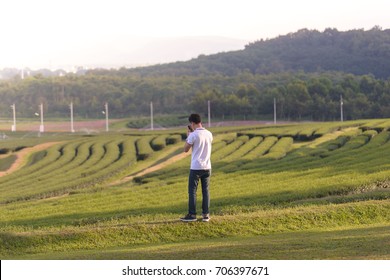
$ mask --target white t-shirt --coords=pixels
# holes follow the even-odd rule
[[[211,144],[213,140],[212,133],[204,128],[197,128],[195,131],[189,134],[186,140],[188,144],[192,145],[192,151],[191,170],[207,170],[211,169],[211,159],[210,161],[211,153]]]

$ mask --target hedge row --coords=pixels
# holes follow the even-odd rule
[[[146,137],[142,137],[136,141],[137,159],[138,160],[144,160],[146,159],[154,152],[150,144],[152,139],[153,139],[153,136],[144,136]]]
[[[269,136],[265,138],[264,139],[257,147],[256,147],[249,153],[244,156],[243,159],[250,160],[256,159],[262,156],[267,153],[270,149],[278,140],[279,139],[275,136]]]
[[[50,197],[67,193],[74,189],[83,188],[101,183],[115,175],[128,169],[136,160],[135,137],[129,137],[125,140],[119,139],[100,139],[94,138],[87,142],[72,142],[62,146],[53,147],[48,150],[48,155],[41,160],[14,173],[0,179],[0,189],[3,193],[1,203],[11,202],[17,200]],[[32,184],[35,188],[30,188]]]
[[[263,157],[265,158],[276,159],[280,159],[286,156],[287,153],[291,150],[293,142],[293,138],[291,137],[284,137],[280,139],[270,148],[270,149],[268,153]]]

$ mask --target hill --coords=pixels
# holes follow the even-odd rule
[[[23,69],[13,68],[8,68],[0,69],[0,80],[11,79],[17,77],[25,77],[41,75],[45,77],[49,77],[62,76],[68,73],[73,73],[77,75],[84,75],[90,69],[98,68],[115,69],[124,66],[128,68],[148,66],[175,61],[186,61],[195,57],[200,53],[207,55],[217,53],[221,50],[234,50],[243,49],[247,41],[239,39],[229,38],[214,36],[190,36],[186,37],[158,38],[147,38],[141,39],[136,43],[130,38],[122,38],[122,44],[115,45],[110,42],[106,42],[107,45],[105,51],[96,51],[96,53],[90,55],[90,63],[82,66],[73,66],[67,65],[57,66],[56,70],[50,69],[32,69],[28,67]]]
[[[218,73],[224,75],[233,76],[247,71],[253,74],[260,74],[279,73],[289,71],[317,72],[326,71],[337,71],[351,73],[356,75],[371,74],[378,78],[390,78],[390,66],[387,62],[390,58],[390,30],[383,30],[379,27],[375,27],[370,30],[353,30],[341,32],[336,29],[329,28],[321,32],[314,30],[302,29],[296,32],[266,40],[262,40],[248,44],[244,50],[227,52],[208,56],[204,55],[186,62],[180,62],[129,70],[129,73],[139,73],[143,75],[173,75],[177,76],[190,75],[201,75]]]

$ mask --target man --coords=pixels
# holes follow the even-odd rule
[[[188,183],[188,192],[189,196],[188,207],[188,213],[185,217],[181,218],[181,221],[188,222],[192,222],[197,220],[196,215],[196,193],[199,180],[201,181],[202,191],[202,221],[207,222],[210,220],[209,211],[210,200],[209,193],[209,187],[211,172],[211,160],[210,160],[213,137],[211,132],[205,129],[202,125],[200,116],[197,114],[191,114],[189,118],[190,125],[188,126],[186,142],[184,146],[184,152],[188,152],[192,148],[191,164]]]

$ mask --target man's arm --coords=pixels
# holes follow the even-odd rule
[[[190,143],[185,142],[184,148],[184,152],[186,153],[191,149],[192,145],[188,144]]]

